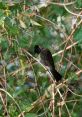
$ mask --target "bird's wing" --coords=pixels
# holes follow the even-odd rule
[[[46,56],[49,62],[50,66],[54,67],[55,69],[53,58],[51,53],[47,48]]]

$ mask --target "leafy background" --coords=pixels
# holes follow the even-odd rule
[[[34,61],[33,57],[37,57],[34,53],[33,49],[36,44],[39,44],[46,48],[49,48],[53,56],[54,61],[56,68],[62,75],[63,81],[68,80],[65,87],[60,88],[60,91],[64,100],[64,102],[58,94],[55,97],[55,105],[54,103],[55,111],[55,116],[59,117],[63,116],[64,117],[81,117],[82,107],[82,70],[82,20],[82,0],[78,0],[74,1],[70,0],[55,0],[51,1],[41,0],[28,0],[30,1],[24,0],[1,0],[0,3],[0,117],[39,117],[37,116],[46,117],[54,117],[52,110],[50,107],[51,98],[50,87],[51,85],[49,81],[48,76],[42,66]],[[32,57],[27,54],[31,53]],[[70,5],[64,5],[68,3]],[[65,106],[66,103],[67,109]]]

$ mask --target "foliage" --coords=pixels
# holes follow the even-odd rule
[[[60,0],[49,1],[45,2],[45,0],[28,0],[30,1],[24,0],[1,0],[0,3],[0,100],[0,117],[3,117],[7,115],[11,117],[37,117],[38,115],[42,117],[53,117],[52,106],[53,106],[52,99],[52,95],[51,86],[55,86],[49,82],[48,74],[46,76],[46,71],[40,64],[36,64],[34,57],[34,50],[33,52],[34,45],[39,44],[46,48],[49,48],[53,55],[54,62],[57,70],[61,73],[63,77],[63,81],[68,80],[65,85],[60,85],[59,90],[63,98],[57,93],[54,97],[55,102],[54,107],[55,105],[55,115],[59,116],[68,117],[66,116],[75,117],[81,117],[82,107],[81,109],[82,102],[81,98],[82,98],[81,92],[82,92],[82,64],[82,59],[81,61],[82,55],[82,18],[78,14],[82,15],[81,9],[82,5],[82,0],[75,0],[77,1],[67,0],[68,3],[72,2],[70,5],[63,5],[64,0],[58,1]],[[28,52],[31,53],[32,57],[28,55]],[[55,87],[59,85],[57,83]]]

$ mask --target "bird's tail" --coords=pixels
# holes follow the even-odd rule
[[[51,72],[54,77],[55,78],[57,82],[61,80],[62,78],[61,74],[56,71],[54,67],[52,70],[51,68]]]

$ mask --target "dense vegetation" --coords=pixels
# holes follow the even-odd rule
[[[75,0],[77,1],[69,0],[25,0],[1,0],[0,3],[0,117],[82,117],[82,0]],[[62,81],[58,83],[52,82],[48,79],[53,77],[46,73],[46,68],[42,66],[41,62],[38,62],[39,58],[34,54],[34,45],[38,44],[50,50],[52,54],[57,71],[63,76]]]

